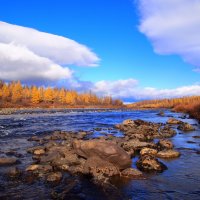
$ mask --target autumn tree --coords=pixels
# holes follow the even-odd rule
[[[48,87],[44,92],[44,101],[47,102],[53,103],[54,101],[54,92],[52,88]]]
[[[40,92],[37,87],[34,86],[32,90],[31,97],[31,102],[35,104],[36,104],[40,103],[41,99]]]
[[[9,86],[6,84],[4,84],[2,88],[2,97],[4,100],[8,100],[9,97],[11,93],[10,92]]]
[[[66,93],[64,89],[62,88],[59,93],[59,102],[63,104],[66,102]]]
[[[15,83],[12,90],[12,97],[11,97],[13,102],[17,102],[21,100],[22,98],[22,93],[23,89],[21,84],[19,80],[18,82]]]

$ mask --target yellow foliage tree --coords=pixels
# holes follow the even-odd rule
[[[44,95],[44,101],[52,103],[54,102],[54,93],[52,88],[49,87],[45,90]]]
[[[31,97],[31,102],[35,104],[36,104],[40,103],[41,99],[40,94],[40,92],[37,87],[34,86],[32,90]]]
[[[61,89],[59,93],[59,102],[63,104],[66,102],[66,93],[64,89]]]
[[[22,98],[22,93],[23,89],[21,84],[19,80],[18,82],[14,83],[14,85],[12,91],[12,100],[13,102],[17,102],[21,100]]]

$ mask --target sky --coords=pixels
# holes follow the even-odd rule
[[[115,98],[119,98],[127,102],[136,101],[146,99],[179,97],[183,96],[200,94],[200,0],[194,0],[72,0],[48,0],[0,0],[0,78],[6,81],[21,80],[22,83],[71,88],[81,92],[90,90],[100,95],[111,95]]]

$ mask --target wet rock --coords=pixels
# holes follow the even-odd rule
[[[139,141],[141,140],[136,139],[132,139],[128,141],[122,143],[122,145],[121,145],[124,150],[126,151],[135,150],[139,150],[145,147],[156,147],[156,145],[152,143],[144,142]]]
[[[130,119],[126,119],[128,120],[125,120],[121,123],[124,125],[129,125],[134,124],[134,120]]]
[[[1,157],[0,160],[0,166],[5,165],[12,165],[18,163],[18,160],[15,158],[5,157]]]
[[[27,149],[28,154],[29,153],[32,153],[33,154],[35,150],[42,150],[40,151],[44,150],[45,147],[43,146],[33,146],[35,147],[31,147]]]
[[[187,143],[192,144],[196,144],[196,142],[192,141],[187,141]]]
[[[36,155],[41,155],[45,154],[45,150],[43,149],[37,149],[33,151],[33,154]]]
[[[102,158],[96,157],[91,157],[89,158],[88,158],[83,167],[83,172],[86,174],[91,174],[95,179],[99,179],[99,180],[106,177],[110,177],[115,175],[119,175],[119,169],[111,163],[107,161],[100,159]]]
[[[37,136],[33,136],[27,140],[30,141],[34,141],[39,142],[40,140],[41,139]]]
[[[193,136],[193,138],[198,139],[200,139],[200,136]]]
[[[62,178],[62,173],[60,172],[53,172],[49,174],[48,174],[46,178],[47,181],[50,182],[60,182]]]
[[[142,156],[147,155],[156,155],[158,151],[156,149],[148,148],[143,148],[140,152],[141,157]]]
[[[42,164],[44,165],[40,164],[33,164],[29,166],[26,168],[26,171],[31,172],[35,174],[41,174],[41,176],[44,176],[42,175],[52,171],[53,170],[52,166],[51,166],[47,164]]]
[[[124,177],[128,178],[135,179],[143,177],[143,173],[140,171],[136,169],[132,168],[128,168],[126,169],[121,172],[121,176]]]
[[[159,151],[156,156],[160,158],[166,158],[167,159],[172,158],[176,158],[180,156],[180,153],[177,151],[173,150],[169,149],[171,150],[167,150]]]
[[[23,157],[23,155],[22,154],[12,150],[10,150],[5,153],[7,156],[14,156],[18,158]]]
[[[173,149],[174,145],[173,144],[170,140],[162,139],[161,140],[160,139],[158,143],[157,143],[159,151],[160,150],[169,149]]]
[[[193,126],[188,123],[183,123],[179,125],[178,128],[179,130],[186,131],[194,131],[195,129]]]
[[[179,124],[183,123],[183,122],[177,119],[173,118],[169,118],[167,122],[167,124]]]
[[[160,135],[161,137],[160,138],[168,138],[172,137],[176,135],[176,131],[172,129],[167,125],[164,126],[164,127],[160,129]],[[156,137],[158,138],[160,137]]]
[[[18,177],[21,173],[21,172],[17,167],[13,167],[10,169],[9,170],[7,174],[8,176],[12,178],[13,177]]]
[[[165,116],[165,115],[164,111],[161,111],[156,115],[161,116]]]
[[[61,156],[60,155],[58,152],[49,152],[47,155],[41,156],[40,161],[42,163],[49,163],[54,161],[55,160],[60,159]]]
[[[167,169],[167,167],[161,162],[153,156],[149,155],[145,155],[141,157],[140,158],[137,162],[136,164],[138,168],[142,171],[156,171],[161,172]]]
[[[119,146],[111,142],[103,140],[92,140],[86,141],[80,140],[76,140],[75,142],[74,140],[73,146],[75,150],[78,155],[88,159],[88,158],[93,157],[97,157],[101,158],[101,159],[109,162],[120,169],[124,169],[130,166],[131,164],[131,160],[129,155]]]
[[[84,171],[83,166],[84,165],[74,165],[76,166],[71,166],[66,170],[72,174],[83,174]]]

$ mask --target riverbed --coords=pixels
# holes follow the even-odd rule
[[[64,190],[65,199],[86,199],[90,200],[103,199],[156,199],[188,199],[192,200],[200,199],[200,170],[199,166],[200,160],[200,139],[193,136],[200,136],[200,127],[196,120],[183,117],[182,113],[174,113],[168,110],[164,111],[166,115],[162,116],[157,115],[159,111],[157,110],[136,111],[110,110],[97,110],[76,110],[52,112],[42,110],[35,112],[21,112],[10,115],[0,115],[0,155],[5,157],[6,153],[10,156],[17,156],[15,155],[9,155],[10,150],[17,151],[20,162],[18,168],[24,170],[25,167],[32,162],[31,155],[26,153],[26,149],[34,144],[26,140],[31,136],[51,133],[56,130],[71,131],[89,131],[93,132],[92,137],[99,137],[106,133],[119,137],[123,137],[123,133],[118,130],[114,129],[114,125],[120,123],[126,119],[140,119],[148,121],[165,123],[172,116],[185,122],[192,124],[197,130],[185,133],[176,129],[176,125],[174,128],[177,132],[177,135],[170,139],[174,144],[176,149],[181,153],[181,157],[173,160],[161,160],[169,169],[161,173],[145,173],[146,180],[136,180],[116,181],[111,188],[103,188],[96,185],[88,178],[83,176],[74,177],[66,173],[62,181],[59,185],[50,185],[39,180],[29,180],[29,178],[13,179],[7,178],[6,173],[10,167],[0,167],[0,199],[52,199],[54,193],[61,194]],[[136,168],[135,163],[138,158],[134,157],[132,166]]]

